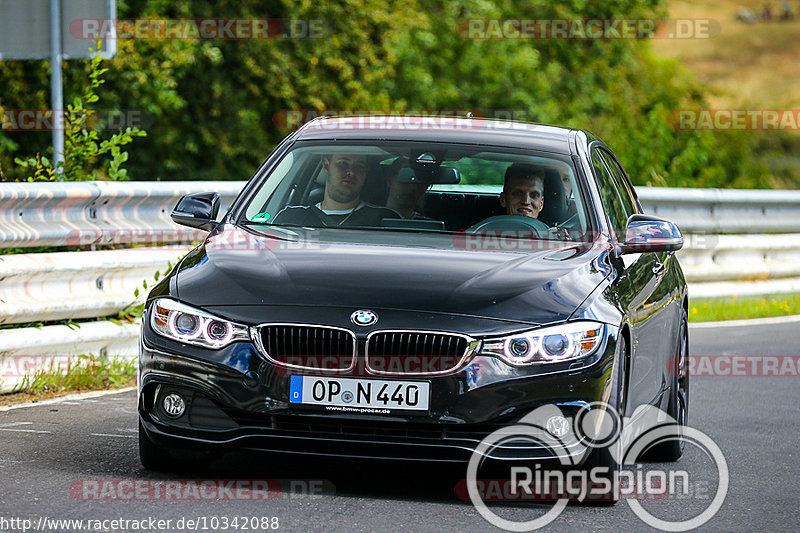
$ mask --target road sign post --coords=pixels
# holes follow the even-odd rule
[[[96,43],[85,39],[83,35],[73,35],[70,31],[70,24],[77,19],[94,19],[114,21],[116,17],[116,0],[0,0],[0,60],[18,60],[51,59],[51,89],[53,164],[56,168],[64,161],[64,113],[62,78],[62,61],[72,59],[87,59],[92,57],[90,49]],[[116,55],[116,40],[107,38],[102,44],[99,53],[107,59]]]
[[[59,166],[64,163],[64,146],[63,101],[61,37],[61,0],[50,0],[50,25],[51,63],[51,105],[53,116],[52,140],[53,148],[53,163],[56,173],[61,173]]]

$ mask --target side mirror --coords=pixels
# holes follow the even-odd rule
[[[215,192],[208,192],[206,193],[198,193],[186,195],[181,198],[176,205],[171,214],[172,220],[178,224],[208,231],[216,225],[215,221],[219,210],[220,195]]]
[[[649,215],[634,214],[627,221],[624,241],[621,246],[623,253],[635,253],[669,251],[677,251],[683,247],[683,237],[676,224],[664,219]]]

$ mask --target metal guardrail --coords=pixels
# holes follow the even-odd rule
[[[138,300],[133,293],[140,288],[139,302],[144,294],[143,281],[153,284],[155,272],[160,270],[162,274],[170,262],[174,265],[190,249],[184,245],[167,248],[143,248],[101,251],[0,255],[0,324],[7,324],[101,317],[115,314]],[[0,343],[0,354],[4,349]]]
[[[221,214],[225,212],[242,188],[245,182],[218,181],[214,182],[187,181],[183,182],[125,182],[37,183],[0,183],[0,248],[12,248],[36,246],[87,246],[93,244],[151,242],[154,238],[163,243],[191,242],[201,237],[204,232],[176,226],[169,216],[176,202],[182,195],[195,192],[216,191],[222,196]]]
[[[222,196],[221,214],[225,212],[245,182],[189,182],[0,183],[0,248],[23,248],[35,246],[71,246],[92,247],[107,244],[133,245],[153,243],[174,245],[167,248],[142,248],[98,251],[0,255],[0,324],[8,324],[111,316],[145,296],[142,281],[152,281],[154,273],[179,259],[188,248],[183,245],[202,238],[206,232],[176,226],[169,216],[178,198],[188,193],[215,190]],[[56,363],[63,367],[72,355],[91,353],[132,358],[137,352],[139,327],[101,320],[70,327],[59,325],[0,330],[0,392],[10,392],[21,383],[22,375]],[[142,288],[139,298],[134,297],[135,288]]]
[[[0,248],[21,248],[35,246],[83,246],[117,243],[125,245],[156,242],[170,247],[0,255],[0,325],[110,316],[136,301],[133,291],[187,251],[185,244],[203,237],[204,232],[178,227],[168,216],[181,194],[214,190],[222,195],[224,213],[245,182],[172,182],[0,183]],[[676,222],[686,234],[686,247],[679,253],[692,297],[710,297],[734,294],[753,295],[800,291],[800,191],[746,191],[638,188],[645,210]],[[104,320],[82,323],[76,330],[64,326],[24,327],[0,330],[0,392],[10,390],[19,383],[19,368],[35,369],[48,360],[83,353],[134,356],[137,350],[138,325],[118,325]],[[470,190],[499,193],[498,186],[469,186]],[[454,188],[438,186],[439,191]]]
[[[196,192],[218,191],[223,199],[221,213],[225,211],[243,186],[244,182],[220,181],[189,181],[185,182],[94,182],[72,183],[0,183],[0,248],[102,244],[127,239],[149,242],[155,237],[162,243],[189,242],[200,237],[203,232],[175,226],[168,216],[180,195]],[[646,211],[675,221],[685,234],[698,233],[781,233],[800,232],[800,191],[642,188],[636,189]],[[500,186],[468,186],[470,190],[499,193]],[[437,186],[437,190],[463,190],[463,186]]]
[[[694,233],[779,233],[800,232],[800,191],[768,190],[699,189],[683,188],[658,188],[638,187],[637,192],[645,210],[649,213],[674,221],[685,234]]]
[[[137,356],[140,324],[118,324],[108,321],[80,323],[80,327],[69,327],[65,325],[44,326],[39,328],[24,328],[0,330],[0,392],[11,392],[21,385],[26,373],[31,375],[38,370],[65,369],[68,364],[76,362],[79,355],[114,356],[129,359]]]
[[[757,234],[753,235],[711,235],[707,236],[689,235],[686,245],[678,254],[683,270],[689,282],[736,281],[746,282],[793,277],[800,277],[800,234]]]
[[[155,271],[164,273],[169,263],[175,264],[187,250],[186,246],[177,245],[169,247],[124,249],[118,250],[0,255],[0,324],[6,324],[100,317],[114,314],[141,299],[144,292],[143,281],[153,284]],[[758,294],[756,287],[773,292],[795,291],[795,278],[800,279],[800,234],[784,234],[780,235],[741,235],[689,236],[686,247],[678,253],[693,296],[715,296],[731,293],[727,284],[724,292],[717,292],[715,282],[737,282],[738,294]],[[138,287],[141,293],[138,299],[133,294]]]
[[[689,290],[690,298],[714,298],[734,295],[742,297],[758,297],[770,295],[800,292],[800,277],[793,277],[753,281],[731,281],[713,282],[689,283]]]

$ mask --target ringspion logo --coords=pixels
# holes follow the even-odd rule
[[[649,526],[666,531],[687,531],[703,525],[716,515],[724,502],[729,486],[729,471],[723,451],[709,436],[692,427],[681,425],[665,412],[652,406],[641,406],[629,417],[622,418],[611,405],[597,402],[583,407],[574,418],[555,405],[540,406],[513,425],[496,430],[481,441],[472,454],[466,476],[466,494],[481,516],[493,526],[509,531],[532,531],[546,526],[559,517],[570,501],[602,501],[610,498],[624,500],[637,517]],[[709,490],[704,480],[693,480],[685,468],[665,470],[636,465],[638,458],[654,445],[672,441],[679,441],[698,450],[714,462],[716,490]],[[548,468],[540,467],[534,469],[511,462],[508,480],[489,480],[478,477],[479,467],[497,451],[522,446],[544,450],[556,463]],[[649,512],[642,503],[667,498],[683,499],[692,486],[702,490],[697,493],[702,506],[700,510],[689,509],[690,515],[663,519]],[[504,518],[487,505],[487,501],[516,501],[520,500],[551,502],[552,506],[533,509],[525,515],[526,521]],[[605,448],[620,468],[615,470],[606,466],[587,466],[583,461],[589,454]],[[460,483],[456,488],[457,494],[464,496],[464,487]]]

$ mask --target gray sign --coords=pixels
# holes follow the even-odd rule
[[[51,59],[50,0],[0,0],[0,60]],[[81,19],[93,19],[112,20],[116,18],[116,9],[115,0],[61,0],[61,59],[84,59],[92,57],[88,48],[94,48],[96,43],[89,39],[83,39],[79,30]],[[116,39],[104,40],[101,46],[101,56],[108,58],[113,57],[116,52]]]

